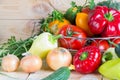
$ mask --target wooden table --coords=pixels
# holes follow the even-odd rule
[[[42,68],[42,69],[34,73],[26,73],[21,70],[20,69],[15,72],[5,72],[1,70],[0,73],[0,80],[39,80],[43,78],[52,73],[54,72],[49,68],[47,66],[46,68]],[[81,74],[74,71],[71,71],[71,74],[68,80],[110,80],[108,79],[107,79],[102,76],[98,73],[96,72],[97,73],[87,74]]]
[[[15,35],[17,39],[21,38],[24,39],[30,36],[31,36],[33,30],[34,24],[34,19],[39,19],[47,16],[53,9],[58,9],[56,10],[63,11],[63,13],[66,9],[70,7],[70,3],[72,0],[38,0],[0,0],[0,34],[0,43],[2,43],[6,41],[11,36]],[[0,73],[3,73],[1,74],[0,75],[0,80],[34,80],[38,80],[54,72],[49,69],[44,69],[43,67],[43,69],[37,72],[29,74],[27,73],[25,73],[20,70],[19,70],[15,72],[3,72],[1,69]],[[89,74],[81,74],[74,71],[72,71],[70,76],[69,80],[108,80],[106,79],[97,73]],[[73,0],[79,4],[84,4],[84,1],[86,0]],[[10,77],[8,77],[2,74],[5,74],[9,76]],[[95,2],[98,2],[100,0],[95,0]],[[118,1],[120,0],[116,0]]]

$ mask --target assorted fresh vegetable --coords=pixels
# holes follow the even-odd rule
[[[88,21],[88,24],[90,29],[93,34],[99,35],[99,34],[104,37],[116,36],[120,36],[120,31],[119,27],[120,21],[120,12],[118,10],[111,8],[109,8],[105,6],[97,6],[92,10],[90,11],[89,16],[90,17]]]
[[[5,43],[0,46],[0,54],[2,70],[9,72],[14,71],[20,68],[25,72],[29,73],[39,71],[43,65],[43,60],[47,60],[44,62],[47,63],[49,67],[53,70],[55,70],[52,74],[41,80],[68,80],[68,79],[70,75],[70,65],[74,65],[71,67],[76,69],[74,70],[80,73],[86,73],[84,74],[91,73],[97,71],[102,75],[110,79],[120,79],[119,69],[120,63],[120,31],[120,3],[112,0],[101,1],[96,4],[95,5],[94,0],[86,0],[86,1],[84,5],[76,5],[76,3],[75,2],[71,2],[71,7],[67,9],[64,13],[55,10],[44,19],[41,20],[40,25],[40,29],[39,34],[34,35],[27,39],[23,40],[19,40],[17,41],[13,36]],[[74,53],[71,52],[73,51]]]

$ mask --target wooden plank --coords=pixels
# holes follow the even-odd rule
[[[86,74],[82,74],[78,73],[75,71],[73,71],[69,79],[70,80],[101,80],[102,78],[102,76],[100,74],[96,73]]]
[[[0,0],[0,43],[6,42],[5,41],[9,38],[11,37],[9,36],[14,36],[18,39],[23,38],[21,39],[25,39],[29,37],[32,33],[33,27],[34,27],[33,22],[34,24],[34,19],[40,19],[44,17],[48,16],[48,15],[53,9],[47,1],[48,0]]]
[[[0,70],[0,80],[27,80],[27,79],[29,75],[29,74],[24,72],[20,70],[19,70],[15,72],[6,72],[2,70]]]
[[[92,74],[81,74],[74,71],[72,71],[70,76],[68,80],[102,80],[102,76],[101,75],[97,73],[96,75],[96,73]],[[36,80],[41,79],[47,76],[52,73],[54,72],[51,70],[40,70],[40,71],[30,74],[28,78],[30,80]]]
[[[68,80],[102,80],[102,77],[99,73],[95,72],[97,73],[87,74],[81,74],[75,71],[71,71],[71,74]],[[43,64],[43,66],[41,70],[37,72],[33,73],[30,74],[28,78],[28,80],[39,80],[49,75],[50,73],[51,75],[54,71],[49,68],[46,64]]]
[[[39,29],[39,25],[37,28],[37,25],[36,23],[40,21],[38,20],[20,20],[14,19],[16,20],[0,20],[0,43],[1,43],[5,42],[9,37],[10,39],[10,36],[16,36],[16,39],[21,39],[19,38],[25,39],[31,36],[33,31],[33,29],[36,34],[37,30],[38,27]]]
[[[48,14],[49,13],[53,10],[51,6],[48,4],[47,0],[0,0],[0,19],[37,19],[47,16]]]

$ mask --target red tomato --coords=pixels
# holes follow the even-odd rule
[[[63,36],[63,37],[59,39],[60,46],[68,49],[73,49],[78,50],[85,45],[86,41],[85,38],[86,40],[86,36],[85,32],[76,26],[72,25],[67,25],[63,26],[59,32],[59,34],[62,34]]]
[[[88,14],[90,12],[90,8],[88,7],[84,7],[83,9],[82,7],[82,12],[83,12]]]
[[[98,46],[101,52],[103,52],[104,51],[110,47],[109,43],[105,40],[99,40],[97,39],[90,44],[90,45],[94,46]]]
[[[112,41],[116,44],[120,44],[120,38],[117,38]]]

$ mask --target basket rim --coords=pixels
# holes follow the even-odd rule
[[[90,40],[95,39],[101,39],[105,40],[117,38],[120,38],[120,36],[108,37],[88,37],[84,38],[76,37],[70,37],[62,36],[62,38],[71,38],[84,39],[92,39]]]

